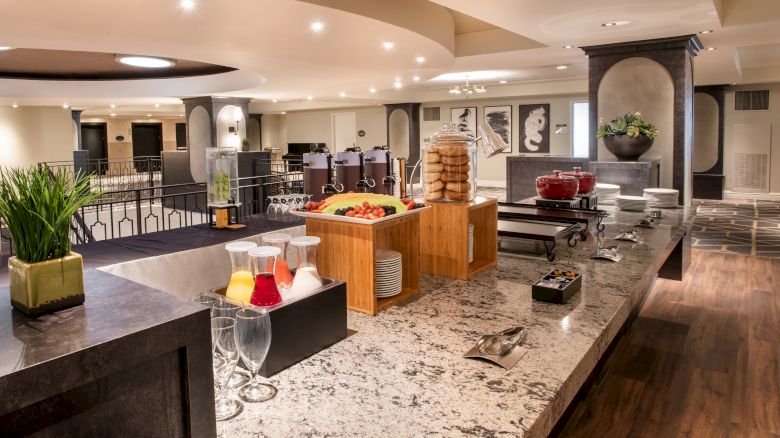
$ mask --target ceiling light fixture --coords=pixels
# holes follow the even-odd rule
[[[313,100],[313,96],[309,95],[308,97],[307,95],[307,100],[311,100],[309,101]]]
[[[470,95],[476,93],[483,93],[487,91],[485,85],[473,85],[469,84],[468,76],[466,76],[466,81],[465,85],[454,85],[449,88],[449,93],[457,95],[463,94]]]
[[[116,55],[115,60],[120,63],[136,67],[145,68],[168,68],[173,66],[177,63],[175,60],[166,58],[144,56],[128,55]]]
[[[418,56],[417,58],[416,56],[416,61],[418,64],[422,64],[425,63],[426,59],[424,56]]]
[[[576,47],[573,45],[566,45],[562,47],[565,49],[572,49]]]
[[[69,108],[69,105],[66,103],[62,105],[62,108],[67,109]]]
[[[281,113],[282,115],[286,115],[286,111],[282,111]]]
[[[372,87],[370,89],[369,87],[369,92],[372,94],[376,93],[377,89],[376,91],[376,88]]]
[[[630,24],[630,21],[626,20],[618,20],[620,21],[607,22],[600,25],[603,27],[612,27],[621,26],[625,25]]]
[[[346,93],[343,91],[342,90],[339,94],[339,97],[346,97]]]
[[[146,114],[146,117],[150,117],[153,115],[151,114]]]
[[[715,32],[712,30],[703,30],[698,32],[700,34],[709,34]]]
[[[401,89],[403,87],[403,83],[399,81],[395,81],[397,82],[394,82],[394,88],[397,89]]]
[[[413,79],[414,82],[416,82],[420,81],[420,77],[418,76],[414,76]]]
[[[318,33],[324,30],[325,24],[321,21],[315,21],[310,24],[310,28],[313,32]]]
[[[18,104],[17,103],[13,103],[12,106],[12,108],[18,108]]]
[[[110,108],[116,108],[116,105],[112,103],[111,105],[110,103]]]
[[[181,8],[186,10],[190,10],[194,9],[195,5],[195,1],[193,0],[181,0],[180,2],[180,6]]]
[[[155,109],[156,108],[158,108],[161,106],[159,105],[161,104],[158,103],[154,104]]]
[[[279,101],[276,99],[272,99],[272,103],[276,103]]]
[[[501,84],[505,84],[508,82],[505,80],[500,80],[499,83]]]
[[[386,41],[382,43],[383,48],[386,50],[392,50],[395,46],[394,42]]]
[[[14,47],[6,46],[0,46],[0,51],[6,51],[14,49],[12,48]]]
[[[566,65],[559,65],[555,67],[557,68],[556,69],[560,70],[564,70],[568,68],[568,66]]]
[[[708,47],[704,50],[707,51],[713,51],[717,50],[717,47]]]
[[[111,118],[112,117],[116,117],[116,113],[110,113]]]

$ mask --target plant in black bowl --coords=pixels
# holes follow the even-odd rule
[[[654,139],[658,133],[658,129],[652,124],[643,119],[641,113],[637,112],[633,114],[625,114],[607,123],[600,123],[597,132],[597,137],[602,138],[607,149],[617,157],[619,161],[636,161],[642,155],[649,150],[653,143]]]

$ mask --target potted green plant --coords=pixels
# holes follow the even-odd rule
[[[242,148],[241,150],[245,152],[248,151],[249,151],[250,143],[248,139],[246,138],[244,138],[241,142]]]
[[[607,149],[616,156],[619,161],[636,161],[642,155],[650,149],[659,130],[652,124],[643,119],[640,111],[633,114],[625,114],[607,123],[600,122],[597,133],[597,137],[602,138]]]
[[[84,300],[82,257],[71,251],[70,230],[72,217],[80,208],[96,199],[101,193],[90,191],[89,179],[80,174],[70,177],[63,171],[53,172],[46,166],[15,169],[0,169],[0,216],[10,232],[16,255],[9,259],[10,294],[13,307],[27,315],[34,316],[81,304]]]

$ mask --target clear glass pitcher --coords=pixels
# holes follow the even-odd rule
[[[239,301],[245,304],[249,303],[251,298],[255,283],[250,262],[249,251],[257,247],[257,243],[246,241],[228,242],[225,247],[230,256],[232,270],[230,279],[226,293],[226,297],[232,300]]]
[[[265,307],[279,304],[282,300],[274,276],[274,271],[277,257],[281,252],[279,248],[274,246],[262,246],[250,250],[249,254],[252,261],[253,271],[255,278],[254,288],[250,302],[253,305]]]
[[[290,291],[291,298],[298,298],[322,287],[322,280],[317,271],[317,261],[316,257],[317,247],[321,241],[319,237],[311,236],[293,238],[289,243],[295,248],[298,260],[298,264]]]
[[[281,252],[277,258],[274,273],[276,284],[282,294],[285,295],[289,290],[292,284],[292,276],[287,259],[287,254],[288,244],[292,238],[291,234],[283,233],[273,233],[262,236],[263,242],[268,245],[278,247]]]

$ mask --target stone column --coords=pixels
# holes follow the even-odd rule
[[[672,187],[680,191],[680,204],[689,205],[692,194],[693,81],[693,58],[702,47],[701,43],[695,35],[585,47],[582,48],[589,57],[589,105],[591,134],[589,156],[592,161],[599,160],[599,144],[595,134],[599,121],[599,94],[626,92],[626,87],[630,87],[631,99],[635,99],[637,106],[658,99],[660,91],[636,78],[641,74],[641,62],[635,62],[637,58],[652,61],[662,67],[668,74],[673,94],[670,110],[672,114],[670,126],[660,127],[660,129],[672,129],[671,135],[667,137],[672,146],[661,144],[652,146],[658,151],[668,147],[671,152],[662,152],[661,159],[671,165]],[[637,65],[620,72],[623,77],[624,90],[601,90],[603,80],[608,71],[620,63],[629,60]],[[662,163],[662,173],[669,172],[664,170]]]
[[[387,134],[387,143],[391,148],[392,153],[392,146],[390,142],[391,123],[391,115],[396,111],[401,111],[406,114],[408,121],[408,141],[409,153],[407,159],[408,165],[412,166],[420,159],[420,103],[400,103],[398,104],[386,104]],[[397,156],[393,158],[401,158]]]

